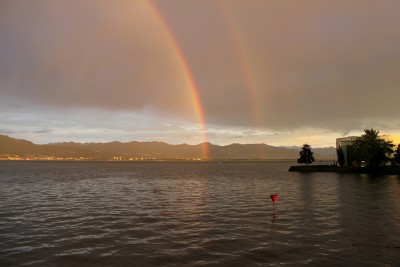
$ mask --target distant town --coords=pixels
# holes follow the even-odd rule
[[[69,142],[41,145],[35,144],[26,140],[17,139],[4,135],[0,135],[0,160],[13,160],[17,161],[28,160],[76,161],[95,160],[118,161],[144,161],[167,160],[192,161],[213,160],[294,160],[298,159],[300,147],[276,147],[263,144],[233,144],[222,146],[208,143],[209,154],[207,158],[204,157],[204,144],[193,145],[183,144],[173,145],[162,142],[140,142],[134,141],[126,143],[117,142],[101,143],[81,143]],[[336,151],[334,147],[327,148],[313,148],[316,161],[323,160],[330,160],[333,162]]]
[[[0,154],[0,160],[4,160],[27,161],[41,160],[58,161],[86,161],[84,160],[93,161],[97,160],[116,161],[153,161],[162,160],[164,159],[159,159],[152,157],[134,157],[136,158],[130,157],[118,157],[102,158],[80,157],[59,157],[43,155],[28,155],[24,156],[9,154]],[[204,159],[199,158],[176,158],[169,160],[190,161],[200,161]]]

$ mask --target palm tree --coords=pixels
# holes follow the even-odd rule
[[[396,149],[395,152],[394,157],[394,161],[396,164],[400,164],[400,144],[398,144]]]
[[[392,141],[387,141],[379,138],[379,131],[372,129],[365,129],[365,134],[355,140],[353,146],[354,158],[359,165],[362,161],[365,161],[369,167],[375,167],[387,162],[390,158],[389,159],[389,155],[393,153],[393,145]]]

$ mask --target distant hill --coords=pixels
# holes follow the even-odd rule
[[[124,143],[120,142],[98,143],[81,143],[69,142],[40,145],[24,140],[15,139],[5,135],[0,135],[0,157],[3,159],[12,158],[41,159],[80,159],[103,160],[113,160],[158,159],[162,160],[175,159],[193,159],[202,157],[202,144],[194,145],[183,144],[173,145],[162,142],[139,142],[135,141]],[[232,144],[224,146],[209,144],[210,154],[213,159],[222,160],[292,160],[298,159],[300,148],[294,148],[276,147],[263,144]],[[332,147],[328,148],[313,148],[314,154],[316,160],[333,160],[335,149]]]

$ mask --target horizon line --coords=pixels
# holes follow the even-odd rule
[[[272,145],[265,143],[240,143],[236,142],[227,144],[214,144],[208,141],[203,142],[195,144],[183,143],[169,143],[165,141],[156,140],[140,141],[136,140],[126,141],[121,141],[115,140],[100,142],[91,141],[87,142],[71,141],[64,141],[44,143],[35,143],[32,141],[27,139],[19,138],[12,137],[11,135],[5,134],[0,133],[0,136],[4,136],[16,140],[26,141],[36,145],[50,145],[66,143],[87,144],[98,144],[117,143],[121,143],[123,144],[135,142],[142,143],[164,143],[170,145],[180,145],[201,146],[205,144],[215,146],[219,146],[224,147],[222,146],[239,145],[263,145],[290,149],[291,148],[301,148],[303,145]],[[332,144],[331,146],[315,147],[314,148],[335,148]],[[313,149],[312,144],[310,145]]]

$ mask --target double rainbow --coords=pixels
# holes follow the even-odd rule
[[[181,48],[178,43],[174,34],[155,4],[150,0],[144,2],[146,2],[149,9],[154,16],[161,27],[166,34],[172,47],[175,52],[176,56],[187,86],[190,91],[192,101],[197,120],[200,125],[201,136],[202,140],[201,146],[203,159],[210,159],[210,150],[204,113],[198,89],[194,80],[193,74]],[[256,126],[260,126],[261,122],[260,113],[260,107],[257,101],[256,87],[254,83],[254,79],[251,74],[250,61],[245,52],[246,51],[244,42],[242,42],[240,38],[230,11],[228,9],[227,5],[221,2],[220,7],[221,12],[227,24],[229,35],[234,45],[236,55],[239,62],[249,98],[249,104],[254,121],[253,122]]]

